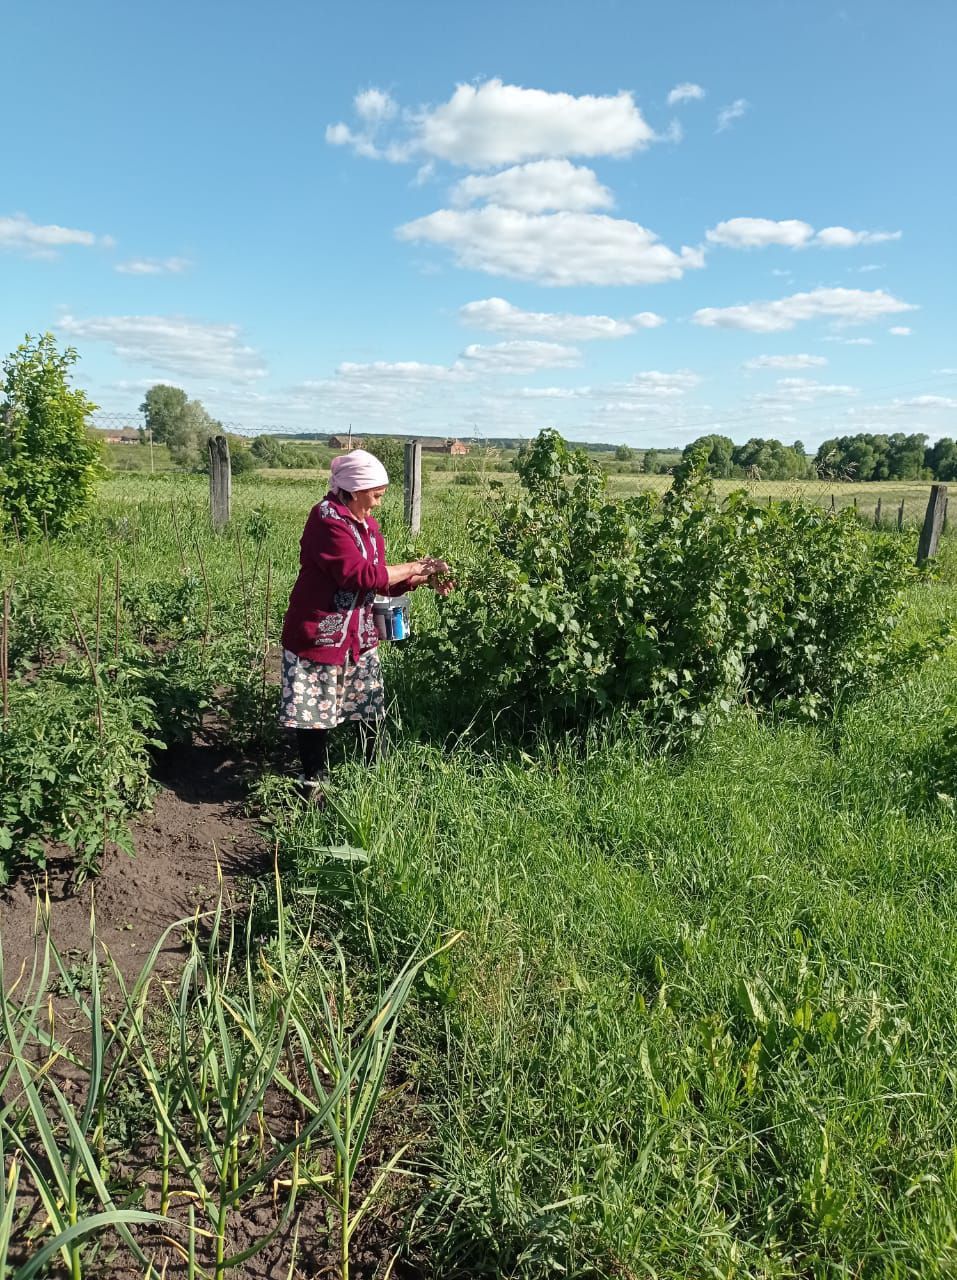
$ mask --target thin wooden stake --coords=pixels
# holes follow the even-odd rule
[[[902,499],[899,506],[897,517],[897,529],[899,533],[903,530],[905,504],[905,500]]]
[[[272,563],[271,558],[267,560],[264,624],[264,642],[263,651],[258,739],[262,742],[264,723],[268,659],[270,642],[269,637],[269,630],[271,599],[272,571]]]
[[[100,663],[101,621],[102,599],[102,572],[98,572],[96,583],[96,603],[95,626],[95,641],[94,650],[95,662],[98,670]]]
[[[875,512],[875,527],[879,527],[881,525],[882,507],[882,500],[880,496],[877,501]]]
[[[8,699],[9,695],[9,626],[10,604],[10,591],[4,589],[2,603],[2,620],[0,620],[0,686],[2,686],[2,718],[4,725],[8,721],[9,711]]]
[[[198,558],[205,591],[206,603],[206,608],[202,648],[205,652],[210,637],[212,604],[212,599],[205,561],[198,538],[194,537],[194,544]]]
[[[101,691],[97,668],[94,662],[91,651],[75,610],[71,607],[71,614],[76,632],[88,661],[91,671],[92,680],[95,692],[98,733],[101,741],[104,735],[104,724]]]
[[[25,555],[23,543],[20,532],[18,520],[15,515],[12,515],[12,522],[18,549],[18,558],[20,566],[23,567],[25,563]]]
[[[175,503],[171,500],[170,507],[173,526],[181,561],[181,568],[185,574],[187,571],[187,565],[185,557],[184,547],[180,533],[176,512]]]
[[[251,639],[251,629],[248,594],[245,573],[244,559],[241,534],[238,525],[235,528],[242,595],[245,626],[247,639]]]
[[[832,493],[830,500],[830,509],[832,515],[836,512],[836,501],[835,494]]]
[[[118,663],[119,655],[120,631],[121,603],[120,566],[118,557],[115,563],[114,584],[114,661]]]

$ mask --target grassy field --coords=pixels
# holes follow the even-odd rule
[[[762,1277],[944,1277],[957,1273],[957,659],[951,652],[846,708],[837,719],[813,728],[741,712],[679,758],[658,758],[635,733],[593,733],[582,743],[543,739],[523,747],[439,741],[403,694],[415,640],[385,655],[393,705],[393,752],[371,772],[349,756],[338,766],[332,805],[322,812],[298,804],[282,765],[263,763],[254,791],[280,852],[286,900],[313,903],[359,978],[396,971],[415,946],[464,930],[462,942],[431,963],[405,1009],[397,1069],[424,1105],[424,1138],[407,1160],[417,1189],[410,1250],[419,1274],[430,1277]],[[90,610],[97,571],[108,580],[118,556],[124,582],[174,583],[201,566],[211,597],[210,644],[262,617],[268,573],[273,642],[296,570],[301,523],[322,486],[320,476],[281,473],[237,481],[232,534],[216,539],[207,530],[202,478],[116,476],[104,482],[95,524],[55,549],[55,569]],[[383,520],[394,560],[415,550],[461,556],[479,491],[430,472],[422,537],[412,541],[400,525],[399,494],[390,495]],[[945,539],[937,578],[912,587],[904,627],[916,639],[956,614],[957,552]],[[926,486],[840,486],[838,498],[906,502],[908,521],[921,514]],[[416,626],[428,628],[435,601],[416,598]],[[791,496],[796,486],[753,484],[758,495]],[[6,577],[26,572],[8,547]],[[350,863],[329,852],[344,847],[363,853]],[[648,482],[615,477],[622,491]]]

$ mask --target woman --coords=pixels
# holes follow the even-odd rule
[[[359,449],[332,459],[330,492],[310,511],[300,543],[300,572],[292,590],[282,632],[283,655],[280,724],[296,730],[302,769],[300,781],[308,793],[320,788],[328,770],[330,730],[348,720],[365,727],[366,762],[374,759],[385,705],[372,605],[376,594],[400,595],[427,583],[444,596],[452,587],[443,577],[449,567],[432,557],[390,566],[386,564],[384,543],[378,523],[370,514],[381,504],[389,479],[383,464],[369,452]]]

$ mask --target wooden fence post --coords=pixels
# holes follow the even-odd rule
[[[882,500],[880,496],[877,501],[875,512],[875,527],[879,527],[881,525],[882,505]]]
[[[404,512],[405,522],[413,534],[419,533],[421,525],[421,441],[411,440],[405,444],[404,468]]]
[[[832,493],[830,500],[830,511],[832,515],[835,514],[836,509],[836,505],[835,494]]]
[[[897,529],[900,533],[903,529],[905,506],[905,500],[902,499],[898,510],[897,521]]]
[[[210,509],[212,525],[215,531],[221,531],[227,524],[230,518],[231,500],[231,468],[228,441],[224,435],[216,435],[208,439],[210,490]]]
[[[947,501],[947,485],[933,483],[918,546],[917,563],[922,563],[936,554],[945,516]]]

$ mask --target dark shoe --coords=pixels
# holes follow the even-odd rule
[[[319,808],[324,808],[326,803],[325,787],[328,780],[324,777],[312,778],[307,778],[301,773],[296,780],[297,789],[300,799],[307,804]]]

